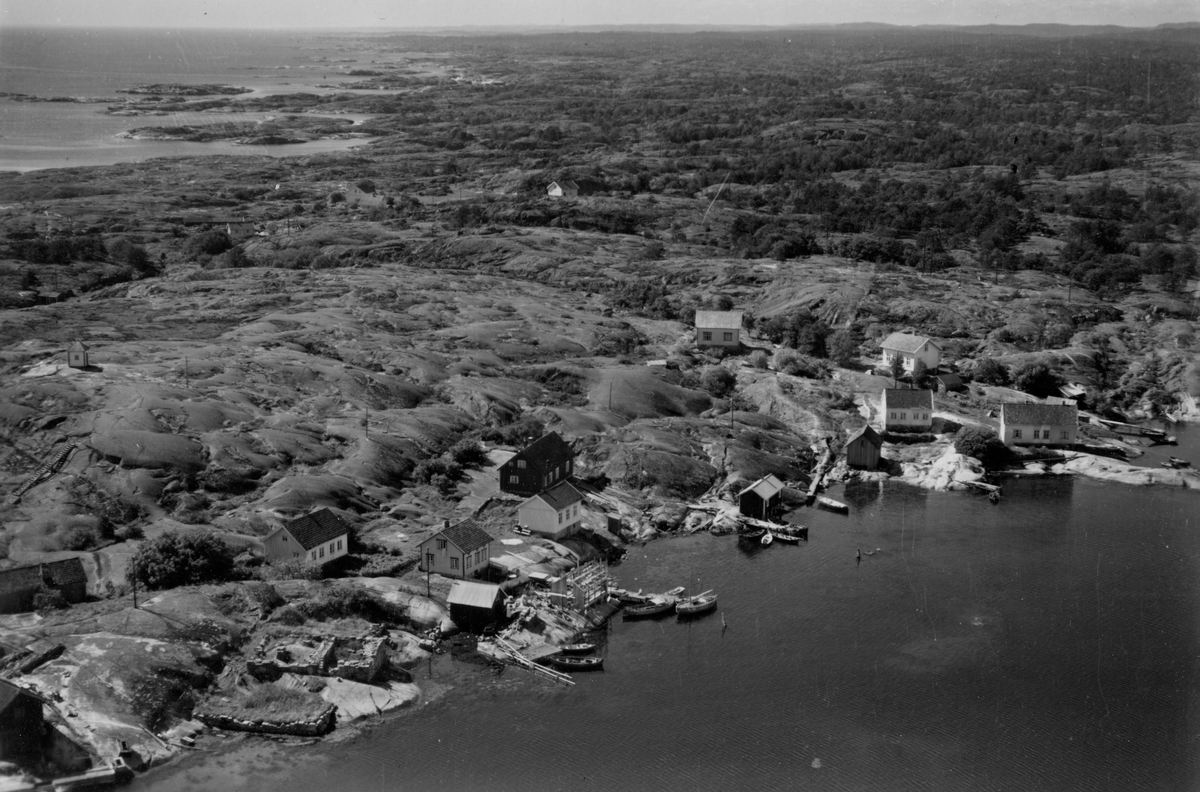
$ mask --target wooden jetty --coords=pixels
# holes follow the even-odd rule
[[[574,680],[568,675],[545,667],[534,662],[525,656],[515,647],[502,638],[496,637],[495,643],[505,656],[517,666],[541,675],[554,681],[561,682],[571,685],[575,684]]]

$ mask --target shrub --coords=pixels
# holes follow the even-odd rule
[[[424,460],[417,464],[413,473],[413,479],[420,483],[433,483],[434,476],[441,476],[450,481],[459,481],[463,476],[463,469],[461,465],[452,459],[443,456]]]
[[[192,689],[187,677],[175,668],[163,667],[157,669],[151,674],[137,677],[128,687],[133,712],[139,716],[146,728],[153,732],[161,731],[173,717],[189,718],[195,702]]]
[[[706,368],[700,376],[699,384],[714,397],[723,398],[736,390],[737,382],[736,376],[729,370],[721,366],[712,366]]]
[[[614,357],[633,353],[640,346],[648,342],[648,338],[633,327],[618,329],[608,329],[597,334],[592,351],[594,355]]]
[[[184,252],[191,256],[205,255],[212,256],[218,255],[233,247],[233,242],[225,231],[215,230],[198,232],[190,237],[184,245]]]
[[[294,579],[307,580],[320,580],[323,576],[323,570],[321,566],[310,562],[304,559],[293,559],[264,566],[258,574],[266,580],[290,580]]]
[[[137,582],[150,590],[225,581],[229,579],[234,568],[234,556],[232,550],[220,539],[210,534],[169,531],[141,545],[130,560],[129,572]]]
[[[748,356],[748,362],[752,367],[760,369],[767,369],[769,365],[770,357],[764,350],[756,350]]]
[[[839,364],[844,366],[851,362],[857,357],[861,338],[851,330],[842,329],[833,333],[829,340],[828,346],[829,356]]]
[[[59,610],[67,608],[69,605],[64,594],[59,589],[43,588],[34,595],[32,604],[35,611],[40,613],[52,610]]]
[[[464,468],[480,468],[490,463],[486,452],[480,444],[474,440],[464,439],[455,444],[448,453],[453,462]]]
[[[92,549],[100,545],[104,541],[99,529],[96,525],[76,524],[67,528],[60,534],[59,542],[63,550],[80,551]]]
[[[816,360],[791,349],[781,348],[773,354],[773,365],[775,370],[792,375],[816,379],[825,376],[828,372],[828,365],[822,361]]]
[[[1056,395],[1063,382],[1062,378],[1050,368],[1048,364],[1042,361],[1029,361],[1016,370],[1013,374],[1013,385],[1020,390],[1042,398],[1052,395]]]
[[[1009,384],[1010,378],[1010,373],[1004,364],[993,358],[984,358],[977,361],[972,377],[977,381],[986,384],[1001,386]]]
[[[244,589],[248,599],[262,610],[268,613],[285,604],[286,600],[268,583],[257,581],[246,582]]]
[[[388,621],[402,621],[406,615],[404,608],[388,602],[374,592],[360,587],[343,585],[331,585],[309,599],[299,601],[294,605],[306,618],[324,620],[353,617],[359,617],[373,622]]]
[[[986,468],[993,468],[1003,465],[1009,457],[1009,451],[993,430],[984,427],[972,426],[965,426],[956,433],[954,443],[955,449],[958,453],[978,459]]]
[[[484,441],[512,445],[522,446],[543,436],[547,432],[544,424],[535,417],[524,417],[506,426],[486,429],[481,436]]]
[[[303,614],[295,607],[289,604],[279,608],[272,613],[269,620],[274,623],[290,626],[299,626],[305,623],[306,620]]]

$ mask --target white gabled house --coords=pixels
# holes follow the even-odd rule
[[[289,521],[267,536],[263,541],[268,560],[272,562],[298,560],[323,565],[348,553],[350,526],[328,508],[322,508],[311,513]]]
[[[476,576],[486,569],[490,561],[492,537],[473,519],[468,518],[433,534],[419,545],[420,571],[431,572],[464,579],[470,576]]]
[[[1078,407],[1075,403],[1064,404],[1003,403],[1001,407],[1000,420],[1000,439],[1008,446],[1073,446],[1078,440]]]
[[[547,188],[547,195],[550,197],[577,197],[579,193],[579,187],[577,183],[572,180],[550,182]]]
[[[734,348],[740,345],[740,331],[742,326],[743,312],[739,311],[696,311],[694,324],[695,328],[695,343],[700,347],[727,347]]]
[[[917,359],[923,362],[930,373],[936,370],[940,362],[942,349],[938,344],[927,337],[896,332],[891,334],[881,343],[883,368],[890,368],[894,359],[898,357],[902,360],[905,372],[913,373]]]
[[[881,422],[884,430],[903,429],[927,430],[931,428],[933,415],[933,391],[925,389],[884,389],[881,398]]]
[[[534,533],[553,539],[569,536],[577,531],[581,524],[581,513],[583,496],[569,481],[563,481],[529,498],[518,507],[518,520],[520,525]]]

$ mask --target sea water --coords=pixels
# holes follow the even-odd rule
[[[119,105],[128,95],[118,91],[156,83],[219,84],[250,88],[256,95],[297,92],[320,93],[341,90],[329,87],[354,80],[338,70],[354,63],[331,63],[335,60],[352,61],[363,56],[349,49],[347,41],[309,33],[234,31],[8,28],[0,28],[0,92],[35,96],[112,99]],[[0,171],[113,164],[174,155],[234,154],[286,156],[345,149],[363,144],[363,140],[323,140],[283,146],[242,146],[226,141],[202,143],[124,139],[116,136],[136,127],[212,124],[229,117],[220,113],[172,112],[165,115],[115,116],[104,114],[110,102],[26,102],[0,97]],[[234,116],[238,120],[263,119],[270,113],[250,113]]]
[[[663,590],[678,585],[719,591],[719,611],[692,621],[615,619],[603,635],[604,672],[577,675],[570,689],[510,668],[502,674],[441,658],[415,669],[416,681],[432,691],[452,682],[452,691],[409,713],[388,717],[355,739],[300,748],[250,741],[251,753],[190,761],[137,784],[137,790],[194,790],[214,788],[291,792],[393,790],[997,790],[1179,790],[1198,789],[1200,615],[1200,493],[1170,487],[1141,488],[1070,477],[1007,478],[999,506],[974,493],[930,492],[900,484],[855,485],[832,493],[852,506],[849,517],[805,508],[792,518],[810,527],[810,542],[768,546],[704,534],[636,545],[612,573],[624,587]],[[1200,430],[1179,429],[1185,443],[1174,453],[1200,461]]]

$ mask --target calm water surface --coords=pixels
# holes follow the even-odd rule
[[[1199,789],[1198,580],[1200,493],[1162,488],[1134,488],[1072,478],[1009,479],[1001,506],[967,493],[931,493],[901,485],[867,485],[833,493],[853,504],[850,517],[802,509],[793,518],[811,526],[811,542],[797,546],[746,547],[732,537],[693,536],[638,546],[613,573],[626,587],[719,589],[720,612],[695,622],[614,620],[606,634],[606,671],[576,675],[577,686],[565,690],[512,669],[499,676],[442,659],[418,670],[418,681],[433,687],[457,675],[457,687],[414,713],[394,717],[352,741],[289,749],[257,742],[212,764],[167,771],[137,788],[162,790],[221,788],[256,790],[709,790],[746,789],[883,790],[1191,790]],[[1196,431],[1187,431],[1177,455],[1195,456]],[[855,562],[857,549],[878,551]]]

